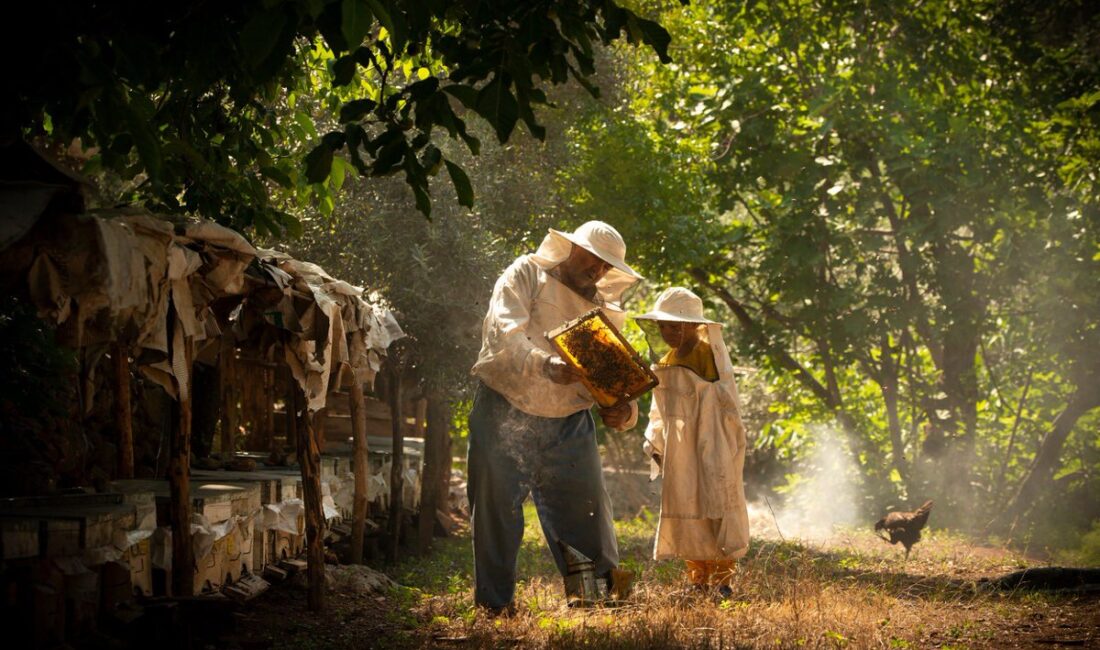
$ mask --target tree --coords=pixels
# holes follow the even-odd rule
[[[579,160],[572,194],[591,204],[613,205],[618,179],[634,173],[683,177],[685,168],[705,179],[703,187],[691,180],[673,205],[638,205],[639,196],[655,197],[653,187],[631,197],[636,213],[618,216],[648,223],[654,259],[675,257],[679,277],[725,305],[740,328],[740,348],[785,387],[795,387],[796,417],[836,417],[873,493],[932,491],[954,503],[956,516],[995,500],[991,468],[999,467],[1030,365],[1034,368],[1030,400],[1065,400],[1077,380],[1065,360],[1084,354],[1094,332],[1084,275],[1096,277],[1093,173],[1099,158],[1093,142],[1094,87],[1082,82],[1087,60],[1071,71],[1052,54],[1041,67],[1024,60],[989,5],[978,3],[860,4],[821,2],[713,2],[668,10],[659,19],[672,32],[674,66],[656,68],[645,61],[631,62],[627,97],[613,117],[647,153],[629,173]],[[1075,354],[1048,337],[1056,322],[1072,324]],[[629,146],[610,153],[592,136],[587,144],[605,160],[625,161]],[[1038,422],[1024,422],[1028,437],[1040,435]],[[1060,68],[1064,84],[1039,71]],[[1029,352],[1016,355],[1006,341]]]
[[[665,61],[669,35],[664,29],[609,0],[596,3],[562,1],[535,3],[475,0],[448,3],[435,0],[254,0],[227,4],[207,2],[79,4],[46,1],[21,5],[5,23],[20,31],[19,38],[4,38],[5,88],[0,103],[0,135],[46,137],[67,143],[76,138],[95,152],[93,164],[135,181],[133,195],[158,210],[200,213],[238,228],[265,233],[297,230],[296,218],[268,198],[275,187],[290,191],[297,200],[313,199],[331,212],[333,163],[341,156],[364,177],[403,174],[422,213],[430,213],[429,178],[445,167],[463,204],[472,204],[472,190],[462,169],[444,157],[436,142],[440,128],[476,153],[480,142],[468,132],[463,111],[472,111],[488,121],[500,142],[508,140],[519,120],[538,138],[544,134],[532,108],[547,102],[543,87],[575,79],[593,92],[593,45],[621,39],[649,45]],[[298,95],[319,94],[324,109],[338,115],[339,126],[321,135],[314,133],[311,115],[295,110]],[[16,47],[32,42],[32,57]]]

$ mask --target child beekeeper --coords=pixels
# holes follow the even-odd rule
[[[673,286],[660,294],[651,312],[636,317],[659,361],[652,367],[661,382],[654,390],[644,448],[653,461],[651,479],[663,474],[661,508],[653,559],[684,558],[689,581],[697,590],[715,586],[722,597],[728,597],[736,559],[745,555],[750,540],[742,474],[745,455],[746,439],[731,360],[721,335],[720,325],[703,317],[703,301],[688,289]]]

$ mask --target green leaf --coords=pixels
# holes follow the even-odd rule
[[[461,128],[459,134],[473,155],[480,155],[480,140],[476,137],[466,132],[464,122]]]
[[[432,95],[438,90],[439,84],[439,80],[434,77],[431,77],[418,81],[408,86],[406,91],[410,97],[418,101],[422,100]]]
[[[330,185],[334,191],[340,191],[344,183],[346,175],[351,171],[349,163],[339,157],[333,157],[331,172],[329,177]]]
[[[274,181],[284,188],[290,188],[293,184],[291,179],[288,174],[282,170],[273,166],[268,166],[260,169],[260,172],[266,177]]]
[[[289,214],[282,214],[282,221],[287,235],[292,238],[297,238],[301,236],[303,232],[302,222],[294,216]]]
[[[309,183],[321,183],[330,175],[333,159],[333,149],[327,143],[323,142],[306,155],[304,162],[306,167],[306,178]]]
[[[663,27],[656,22],[638,17],[634,18],[642,34],[642,40],[653,48],[662,63],[670,63],[672,60],[668,53],[668,48],[671,41],[671,36]]]
[[[343,132],[335,131],[327,133],[322,137],[322,141],[328,146],[334,150],[338,149],[344,146],[347,138]]]
[[[381,148],[386,146],[398,139],[403,139],[404,133],[400,128],[392,127],[368,142],[364,144],[364,149],[373,156],[377,155],[377,151]]]
[[[457,193],[459,204],[468,207],[472,208],[474,201],[474,194],[472,186],[467,175],[461,167],[446,159],[444,162],[449,175]]]
[[[304,110],[300,111],[296,111],[294,115],[295,122],[305,135],[308,138],[312,139],[318,136],[314,122],[308,111]]]
[[[374,101],[366,98],[349,101],[341,107],[339,121],[345,123],[358,121],[364,116],[371,112],[378,104]]]
[[[336,86],[344,86],[349,84],[353,80],[357,66],[355,58],[351,55],[345,55],[335,60],[333,64],[333,84]]]
[[[241,44],[247,64],[253,68],[257,68],[268,58],[275,46],[286,22],[286,14],[281,10],[277,8],[272,10],[257,13],[247,22],[241,33]]]
[[[162,157],[159,143],[155,133],[151,130],[152,119],[151,115],[144,116],[140,114],[131,106],[126,106],[125,113],[129,130],[132,137],[142,164],[150,178],[154,181],[159,181],[162,164]]]
[[[408,148],[408,143],[402,138],[391,141],[380,149],[372,166],[372,174],[376,176],[382,176],[393,172],[404,157]]]
[[[463,105],[470,109],[474,109],[477,104],[478,95],[478,91],[470,85],[459,84],[445,86],[444,91],[458,99]]]
[[[405,37],[404,32],[404,27],[403,23],[399,32],[390,12],[377,0],[366,0],[367,3],[374,15],[390,35],[391,40],[394,52],[399,52],[403,49]]]
[[[442,159],[442,153],[435,145],[428,145],[423,152],[420,162],[429,175],[434,175],[438,172]]]
[[[475,110],[493,126],[501,143],[506,142],[514,128],[519,113],[518,104],[504,80],[504,76],[497,74],[491,82],[479,91]]]
[[[415,198],[417,210],[430,219],[431,215],[431,200],[429,195],[426,190],[418,185],[411,185]]]
[[[363,0],[342,0],[341,11],[341,30],[350,50],[359,46],[370,31],[373,23],[373,17],[367,3]]]

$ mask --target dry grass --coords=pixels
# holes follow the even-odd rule
[[[634,519],[616,522],[622,565],[638,574],[635,592],[627,605],[615,608],[569,609],[563,605],[561,581],[546,548],[532,507],[525,509],[527,527],[520,555],[515,617],[490,618],[472,606],[471,553],[468,533],[438,541],[431,556],[406,560],[386,571],[404,586],[385,596],[332,593],[322,615],[306,612],[304,592],[280,587],[260,600],[244,616],[235,641],[219,647],[257,647],[309,649],[450,647],[454,648],[998,648],[1097,647],[1100,643],[1100,602],[1096,598],[987,592],[977,587],[979,580],[1038,563],[1006,550],[976,545],[964,538],[933,529],[905,563],[901,549],[887,545],[866,530],[843,531],[828,538],[799,542],[767,537],[767,521],[753,521],[754,539],[748,556],[740,562],[730,599],[687,592],[682,563],[649,560],[656,521],[647,510]],[[262,642],[245,646],[243,638]]]
[[[976,588],[976,580],[1025,566],[1025,559],[1003,550],[976,547],[959,538],[933,531],[906,563],[899,548],[887,546],[869,532],[849,531],[814,544],[755,538],[749,555],[740,563],[731,598],[686,593],[682,564],[675,562],[654,562],[648,559],[656,522],[651,514],[617,524],[623,566],[638,573],[637,587],[629,604],[618,608],[568,609],[563,605],[560,581],[539,530],[532,507],[528,511],[514,617],[493,619],[472,607],[468,536],[446,540],[432,557],[397,566],[394,576],[406,586],[403,597],[417,623],[400,645],[475,647],[495,648],[499,646],[633,648],[666,647],[732,648],[839,648],[1010,647],[1005,631],[1030,614],[1063,602],[1037,596],[990,594]]]

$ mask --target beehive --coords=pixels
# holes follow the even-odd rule
[[[582,382],[600,407],[614,407],[629,401],[643,394],[657,385],[658,380],[639,355],[600,309],[596,308],[548,333],[547,337],[563,360],[582,374]]]
[[[248,519],[259,514],[261,506],[261,482],[218,482],[196,477],[190,483],[189,489],[194,513],[202,515],[210,525],[222,525],[233,517],[248,527]],[[255,551],[254,536],[241,533],[233,541],[228,538],[234,535],[231,529],[230,534],[216,540],[208,553],[195,562],[194,592],[199,593],[217,589],[240,578],[243,574],[253,571],[256,563],[253,556]],[[113,482],[112,487],[128,502],[140,504],[150,500],[156,502],[158,526],[169,526],[170,489],[167,481],[157,480],[127,479]]]

